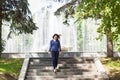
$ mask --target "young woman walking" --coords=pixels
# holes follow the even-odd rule
[[[59,40],[60,36],[58,34],[54,34],[53,37],[53,38],[50,42],[49,52],[47,53],[51,54],[53,63],[53,71],[56,72],[57,71],[58,59],[60,54],[61,56],[61,45]]]

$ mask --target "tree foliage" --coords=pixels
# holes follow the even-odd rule
[[[108,55],[109,53],[111,57],[113,50],[113,42],[115,41],[117,42],[119,38],[120,32],[120,18],[119,20],[120,14],[119,10],[120,4],[120,0],[82,0],[80,4],[77,6],[75,15],[76,15],[77,20],[78,18],[78,22],[81,18],[85,18],[92,17],[96,19],[101,19],[101,23],[99,28],[98,28],[97,32],[101,34],[99,35],[98,39],[102,39],[103,35],[106,35],[107,37],[107,47]],[[119,48],[119,45],[118,46]],[[109,52],[110,51],[112,52]]]
[[[119,20],[120,14],[119,10],[120,4],[120,0],[82,0],[78,3],[80,4],[74,5],[69,6],[69,10],[68,8],[64,11],[66,15],[65,14],[65,18],[70,18],[68,17],[72,15],[73,17],[74,15],[75,20],[76,18],[78,22],[82,20],[80,19],[84,19],[90,17],[97,19],[102,19],[101,23],[102,21],[100,28],[99,26],[98,32],[102,34],[106,34],[107,31],[111,30],[112,33],[110,34],[112,39],[116,39],[114,40],[118,39],[118,35],[120,34],[120,18]]]
[[[74,17],[77,21],[79,24],[81,21],[81,19],[85,19],[91,17],[95,19],[101,19],[101,23],[99,28],[98,28],[97,32],[101,34],[99,35],[98,39],[100,39],[104,36],[102,35],[106,35],[107,37],[107,42],[108,42],[107,46],[108,44],[107,48],[109,48],[108,50],[109,52],[110,48],[112,53],[112,46],[113,41],[116,41],[117,42],[119,38],[120,32],[120,11],[119,13],[120,9],[120,0],[72,0],[77,2],[75,3],[77,4],[71,5],[69,5],[69,11],[68,9],[67,11],[68,7],[67,5],[67,9],[65,8],[64,7],[64,12],[68,14],[65,15],[66,21],[65,20],[66,24],[68,22],[67,19],[69,19],[69,15],[70,16]],[[57,12],[60,10],[58,9],[56,12]],[[71,13],[72,11],[72,15]],[[110,42],[110,46],[109,44]],[[70,8],[71,7],[73,8]]]
[[[1,39],[2,33],[2,26],[6,21],[10,23],[10,31],[8,35],[8,38],[10,38],[12,33],[18,34],[25,33],[30,33],[32,34],[34,30],[38,29],[37,28],[34,22],[33,21],[31,13],[28,7],[28,1],[26,0],[1,0],[0,3],[0,54],[2,51],[1,49],[3,48],[2,45],[2,37]]]
[[[6,20],[4,21],[9,21],[11,23],[9,37],[11,33],[19,33],[17,34],[22,33],[33,33],[33,30],[36,30],[37,28],[35,25],[35,23],[33,23],[32,16],[30,11],[28,7],[28,3],[27,0],[4,0],[2,8],[2,12],[3,18],[2,16],[3,21]]]
[[[105,34],[110,31],[111,31],[110,38],[114,40],[117,40],[118,38],[119,33],[120,35],[120,18],[119,20],[120,14],[119,10],[120,4],[120,0],[82,0],[76,7],[75,9],[74,7],[75,14],[71,14],[76,18],[78,22],[82,19],[85,18],[83,19],[90,17],[92,17],[96,19],[101,19],[101,25],[98,29],[99,34],[100,32],[100,37],[99,37],[100,39],[102,35],[103,37],[103,34]]]

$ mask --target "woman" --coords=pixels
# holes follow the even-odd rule
[[[56,72],[57,71],[58,59],[58,58],[61,53],[61,47],[59,39],[59,35],[58,34],[54,34],[53,36],[53,40],[50,41],[50,45],[49,52],[47,53],[51,54],[53,63],[53,71]]]

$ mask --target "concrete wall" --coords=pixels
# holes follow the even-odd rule
[[[50,55],[46,52],[33,52],[35,53],[29,52],[31,53],[3,53],[1,56],[4,58],[24,58],[28,56],[29,57],[50,57]],[[107,57],[105,52],[97,52],[93,53],[87,52],[62,52],[61,58],[62,57],[90,57],[94,55],[94,56],[101,57]],[[114,57],[120,57],[120,52],[116,52],[114,55]]]

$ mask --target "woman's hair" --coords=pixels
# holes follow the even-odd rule
[[[59,40],[60,36],[58,34],[54,34],[53,37],[54,40],[54,36],[57,36]]]

